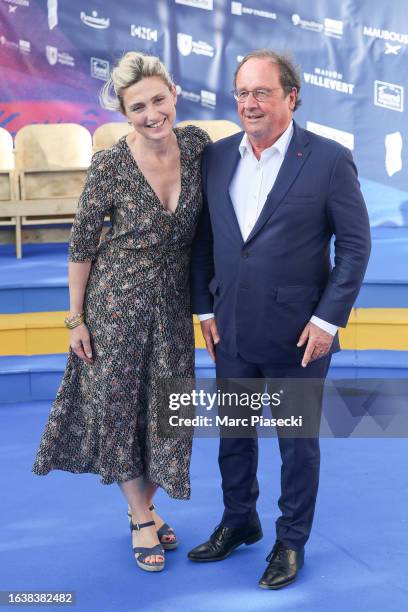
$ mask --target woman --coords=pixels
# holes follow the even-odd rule
[[[118,483],[128,502],[133,545],[138,566],[148,571],[158,571],[164,568],[164,549],[176,548],[177,540],[173,531],[155,511],[152,500],[159,485],[173,498],[188,499],[190,494],[189,473],[191,438],[161,439],[157,429],[160,380],[194,376],[194,341],[188,284],[190,249],[201,206],[200,154],[209,139],[206,133],[192,126],[172,129],[175,119],[176,89],[159,58],[128,52],[112,72],[113,98],[108,83],[102,93],[102,102],[120,109],[134,129],[111,148],[94,155],[71,233],[69,270],[70,312],[65,324],[70,328],[70,352],[65,373],[43,436],[34,467],[35,474],[43,475],[54,469],[100,474],[102,483]],[[105,215],[111,217],[111,228],[98,246]]]

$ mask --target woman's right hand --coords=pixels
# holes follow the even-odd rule
[[[91,343],[90,340],[90,335],[88,329],[84,323],[82,323],[70,331],[70,346],[73,351],[80,359],[84,360],[87,364],[91,365],[93,364]]]

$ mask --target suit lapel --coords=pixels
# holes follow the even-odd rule
[[[278,207],[289,189],[295,180],[310,153],[309,140],[305,131],[294,122],[294,132],[284,159],[273,187],[269,193],[261,213],[246,242],[250,241],[261,229]]]

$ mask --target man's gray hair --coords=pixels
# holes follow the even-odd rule
[[[234,76],[234,89],[236,86],[236,82],[238,73],[242,66],[250,59],[266,59],[277,65],[279,69],[281,85],[287,96],[291,92],[294,87],[297,91],[297,96],[294,111],[300,106],[301,102],[299,95],[301,87],[301,80],[299,71],[292,60],[288,55],[278,53],[265,48],[252,51],[243,57],[236,68]]]

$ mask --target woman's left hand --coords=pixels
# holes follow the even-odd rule
[[[72,349],[77,356],[91,366],[93,363],[93,358],[89,332],[88,329],[84,323],[81,323],[80,325],[70,330],[70,345]]]

